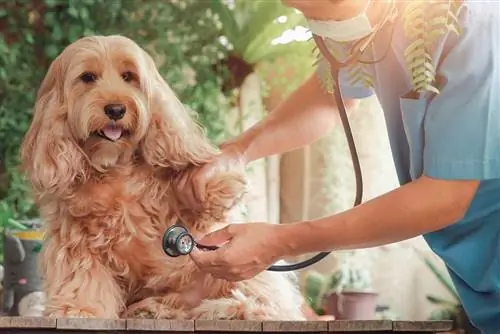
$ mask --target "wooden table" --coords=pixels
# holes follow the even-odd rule
[[[453,326],[452,322],[448,321],[419,322],[378,320],[370,321],[305,321],[301,322],[285,321],[218,321],[198,320],[194,321],[168,320],[121,319],[113,320],[98,319],[38,318],[7,317],[0,317],[0,334],[24,334],[75,333],[103,333],[101,332],[132,334],[153,334],[157,332],[165,332],[182,334],[193,333],[201,333],[205,334],[214,333],[319,333],[369,333],[373,334],[380,333],[442,333],[451,331]]]

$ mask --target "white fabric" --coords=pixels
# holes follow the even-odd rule
[[[313,34],[339,42],[346,42],[358,40],[367,36],[373,32],[373,28],[367,14],[367,9],[371,1],[368,1],[364,10],[358,15],[352,18],[346,20],[340,21],[331,20],[327,21],[308,19],[310,29]]]

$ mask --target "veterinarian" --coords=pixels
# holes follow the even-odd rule
[[[374,58],[383,58],[368,67],[374,84],[368,88],[360,84],[348,84],[345,75],[341,75],[340,86],[346,105],[353,106],[356,100],[376,94],[384,110],[391,147],[401,187],[346,211],[325,218],[282,225],[263,223],[232,224],[199,240],[203,244],[222,246],[216,251],[194,251],[191,256],[201,269],[228,280],[242,280],[255,276],[281,258],[322,251],[375,247],[421,235],[446,264],[467,313],[474,325],[485,334],[500,333],[500,25],[500,5],[494,2],[452,1],[443,3],[455,5],[460,31],[448,31],[440,37],[430,51],[430,58],[437,71],[434,80],[418,93],[418,78],[412,80],[412,69],[405,59],[405,50],[410,50],[412,41],[407,7],[419,3],[425,7],[429,1],[333,1],[283,0],[285,4],[299,9],[309,21],[312,32],[330,41],[332,45],[350,45],[377,32],[371,43]],[[321,61],[316,73],[284,101],[266,118],[239,136],[221,146],[222,152],[213,162],[195,170],[183,188],[186,202],[197,205],[203,197],[205,182],[213,172],[239,168],[252,161],[274,154],[281,154],[312,143],[333,129],[336,117],[332,110],[338,110],[330,93],[322,87],[323,77],[329,72]],[[387,20],[387,6],[395,6],[397,13],[395,18]],[[428,9],[421,11],[425,15],[439,15]],[[421,16],[426,21],[437,18]]]

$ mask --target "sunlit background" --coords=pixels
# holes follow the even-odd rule
[[[283,6],[279,0],[236,0],[232,1],[206,0],[147,1],[129,0],[26,0],[22,1],[0,1],[0,222],[4,232],[12,237],[12,230],[37,228],[29,222],[39,217],[28,188],[18,170],[18,148],[31,118],[36,91],[50,63],[68,44],[84,35],[119,33],[132,38],[154,56],[162,74],[182,100],[205,127],[210,140],[217,144],[240,133],[271,112],[289,93],[313,74],[315,55],[307,24],[299,13]],[[376,249],[336,253],[314,266],[302,271],[300,283],[308,304],[318,315],[331,312],[323,301],[335,300],[335,293],[356,296],[353,312],[344,316],[353,316],[375,297],[376,304],[367,316],[374,318],[421,320],[431,318],[452,319],[457,301],[441,262],[433,255],[419,237],[402,243]],[[327,137],[303,149],[255,162],[247,169],[252,189],[244,201],[243,211],[239,219],[285,223],[321,217],[349,208],[354,198],[354,175],[343,132],[340,126]],[[385,124],[376,97],[363,100],[350,117],[363,168],[366,200],[398,186],[385,131]],[[26,273],[16,272],[4,286],[5,291],[12,292]],[[13,253],[3,251],[1,259],[8,262]],[[34,247],[26,252],[36,257],[39,248]]]

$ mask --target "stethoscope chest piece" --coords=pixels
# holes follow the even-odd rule
[[[165,232],[162,240],[162,244],[163,250],[168,256],[172,257],[176,257],[182,255],[186,255],[190,253],[193,249],[195,245],[194,240],[185,227],[178,225],[173,225]]]

